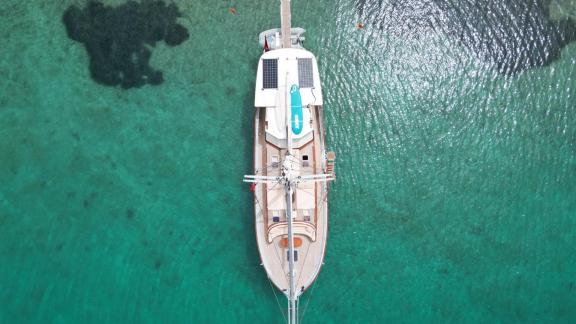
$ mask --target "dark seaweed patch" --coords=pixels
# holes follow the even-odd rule
[[[128,219],[132,219],[134,218],[136,213],[134,209],[132,208],[128,208],[125,213],[126,218]]]
[[[559,58],[562,48],[576,39],[576,24],[570,19],[555,21],[551,19],[549,10],[550,0],[505,0],[501,1],[483,0],[462,1],[458,0],[355,0],[356,10],[363,19],[367,19],[382,31],[396,36],[417,39],[426,34],[435,33],[447,35],[456,40],[480,59],[493,65],[502,74],[514,74],[530,68],[545,66]]]
[[[125,89],[142,86],[146,84],[157,85],[163,82],[163,75],[161,71],[153,69],[149,64],[152,49],[157,42],[164,40],[168,46],[177,46],[190,37],[185,27],[177,23],[177,18],[182,16],[175,3],[167,5],[162,1],[144,0],[140,3],[131,1],[116,7],[107,6],[97,1],[90,1],[83,10],[73,5],[64,12],[63,19],[69,38],[84,44],[90,58],[89,65],[91,76],[97,83],[109,86],[120,86]]]
[[[82,205],[83,203],[83,207],[86,209],[90,208],[95,199],[98,197],[98,193],[96,192],[92,192],[89,196],[84,199]]]
[[[160,267],[161,269],[163,263],[162,262],[161,260],[157,259],[156,261],[155,259],[154,265],[154,269],[156,270],[160,270]]]

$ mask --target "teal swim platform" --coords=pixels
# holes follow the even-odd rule
[[[291,124],[293,133],[297,135],[301,133],[303,128],[303,120],[302,103],[301,96],[299,90],[299,85],[292,85],[290,90],[291,100]]]

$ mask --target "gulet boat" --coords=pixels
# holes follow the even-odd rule
[[[334,180],[334,152],[326,152],[324,140],[323,99],[318,67],[315,56],[303,47],[305,29],[290,27],[290,0],[281,0],[281,28],[268,30],[261,33],[259,39],[264,51],[258,63],[255,92],[254,145],[254,174],[244,176],[244,181],[251,183],[251,189],[254,193],[254,203],[256,236],[262,264],[270,281],[286,295],[288,303],[286,320],[290,324],[298,323],[298,301],[300,296],[314,283],[323,264],[328,232],[328,195],[329,181]]]

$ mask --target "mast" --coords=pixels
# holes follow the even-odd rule
[[[297,302],[298,296],[296,295],[295,284],[294,259],[294,243],[292,209],[292,203],[293,191],[292,186],[293,184],[291,180],[286,183],[286,208],[288,228],[288,249],[289,271],[288,269],[289,280],[288,303],[289,303],[288,310],[288,324],[297,324],[297,316],[298,312],[297,307]],[[289,163],[287,159],[286,162]]]
[[[298,296],[296,295],[295,284],[294,257],[294,244],[292,208],[293,192],[293,187],[295,184],[292,177],[292,164],[293,160],[292,153],[292,140],[291,117],[291,97],[289,97],[288,73],[286,73],[285,84],[285,98],[284,102],[285,106],[285,124],[287,143],[287,152],[284,160],[283,171],[285,179],[286,207],[286,213],[288,229],[288,255],[289,267],[288,271],[289,283],[289,290],[287,295],[288,299],[288,324],[297,324],[298,315],[297,302]],[[289,0],[283,0],[282,2],[283,6]],[[286,38],[283,33],[283,39],[287,39]],[[284,21],[282,24],[284,29]]]

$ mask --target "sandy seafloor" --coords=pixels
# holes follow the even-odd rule
[[[90,79],[85,48],[67,37],[61,18],[66,7],[83,1],[4,0],[0,9],[0,308],[0,323],[280,323],[284,320],[260,263],[254,237],[251,194],[240,179],[252,169],[252,105],[256,66],[260,51],[257,42],[258,32],[278,25],[278,1],[176,1],[185,17],[179,21],[190,31],[190,40],[173,48],[158,44],[150,65],[164,71],[164,84],[127,90],[99,85]],[[576,43],[569,44],[554,63],[513,75],[499,74],[451,39],[434,34],[413,40],[389,35],[368,24],[360,31],[355,26],[359,19],[352,1],[293,1],[293,24],[307,28],[306,46],[318,56],[323,83],[328,147],[338,153],[337,178],[330,192],[330,235],[324,267],[316,283],[300,302],[306,323],[576,323]]]

